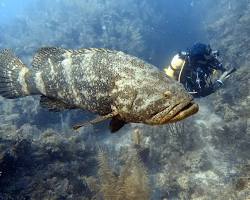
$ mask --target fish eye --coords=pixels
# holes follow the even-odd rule
[[[172,93],[169,91],[167,91],[163,93],[164,97],[169,98],[171,97]]]

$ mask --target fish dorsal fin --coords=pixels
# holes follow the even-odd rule
[[[99,52],[104,53],[111,53],[116,51],[114,51],[109,49],[101,48],[84,48],[80,49],[73,51],[79,53],[84,53],[82,54],[87,53]]]
[[[43,108],[45,108],[49,110],[50,111],[54,112],[58,112],[62,111],[66,109],[73,109],[77,108],[71,105],[69,105],[57,99],[44,96],[41,96],[40,102],[40,106]]]
[[[35,55],[32,62],[32,67],[35,69],[40,69],[44,64],[44,63],[48,61],[48,59],[55,60],[59,60],[61,59],[63,54],[69,52],[71,52],[71,50],[67,50],[62,48],[54,47],[42,47],[44,48],[40,48]]]

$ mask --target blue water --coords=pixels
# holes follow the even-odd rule
[[[166,58],[174,52],[187,48],[196,41],[202,41],[206,42],[206,36],[201,27],[202,23],[202,6],[198,1],[184,0],[177,2],[173,0],[167,1],[136,1],[130,2],[122,1],[116,5],[109,7],[108,3],[98,4],[95,9],[93,6],[95,4],[90,1],[83,1],[87,8],[82,8],[77,5],[68,1],[32,1],[2,0],[0,6],[0,25],[5,31],[4,35],[9,35],[24,41],[28,37],[31,39],[30,44],[25,44],[31,48],[38,43],[37,47],[46,45],[63,46],[73,48],[85,47],[86,45],[91,46],[114,48],[126,51],[127,49],[125,40],[123,47],[116,44],[111,40],[107,42],[99,41],[102,37],[110,35],[112,37],[122,37],[113,27],[117,27],[121,25],[122,18],[126,19],[128,23],[132,24],[132,28],[137,28],[142,35],[146,48],[142,51],[137,49],[141,47],[129,51],[157,65],[162,65],[166,62]],[[86,37],[85,40],[90,41],[85,44],[80,45],[79,37]],[[2,45],[17,48],[17,44],[10,44],[8,45],[3,43]],[[87,34],[83,35],[83,30],[88,30]],[[86,15],[87,19],[81,18]],[[95,31],[95,35],[90,33]],[[123,40],[130,38],[120,38]],[[95,14],[92,10],[96,9]],[[153,51],[154,56],[150,55]],[[78,20],[86,20],[84,22]],[[81,26],[81,29],[76,29]],[[110,23],[111,19],[112,25]]]
[[[14,0],[1,0],[0,3],[0,23],[3,24],[10,23],[14,23],[13,20],[15,20],[18,16],[22,15],[26,15],[25,10],[29,8],[29,4],[33,2],[29,0],[20,1]]]

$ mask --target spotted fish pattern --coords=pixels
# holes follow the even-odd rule
[[[125,122],[140,122],[150,124],[163,124],[172,121],[184,119],[198,111],[198,106],[192,102],[192,96],[186,92],[182,85],[168,77],[156,67],[134,56],[118,51],[96,48],[72,50],[53,47],[46,47],[39,50],[34,56],[31,68],[27,68],[10,50],[3,50],[0,54],[1,89],[0,94],[7,98],[15,98],[32,95],[40,95],[51,102],[57,102],[58,107],[73,108],[79,108],[93,112],[102,116],[114,113],[111,117],[114,117]],[[180,114],[182,117],[175,117]]]

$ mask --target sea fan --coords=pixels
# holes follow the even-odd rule
[[[130,157],[126,161],[125,165],[122,168],[120,173],[113,172],[109,164],[107,152],[101,150],[98,154],[99,169],[98,172],[99,183],[95,198],[102,198],[105,200],[145,200],[150,199],[151,190],[150,192],[148,173],[146,169],[138,158],[136,152],[132,153]]]

